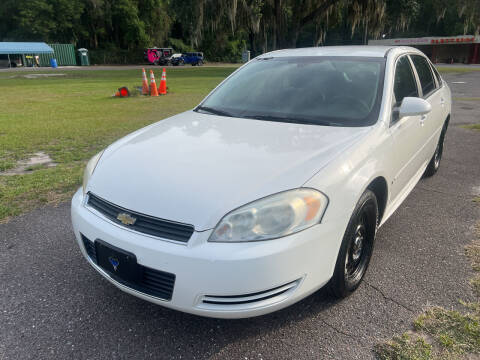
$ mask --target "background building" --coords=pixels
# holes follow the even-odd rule
[[[461,63],[476,64],[480,63],[480,36],[466,35],[459,35],[461,36],[441,37],[402,38],[383,39],[377,40],[369,40],[368,45],[401,45],[412,46],[422,51],[430,58],[433,63]]]
[[[55,59],[58,66],[73,66],[77,65],[77,59],[75,49],[73,44],[47,44],[43,42],[0,42],[0,67],[34,66],[51,66],[51,59]],[[88,65],[88,54],[86,49],[78,49],[78,65]]]
[[[39,56],[45,54],[53,54],[54,50],[45,43],[41,42],[0,42],[0,66],[12,67],[21,66],[28,66],[39,65]]]

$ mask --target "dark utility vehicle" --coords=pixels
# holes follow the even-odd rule
[[[180,56],[175,56],[171,58],[171,64],[174,65],[179,65],[190,64],[193,66],[199,65],[203,65],[204,64],[204,60],[203,53],[201,52],[191,52],[187,53],[184,53]]]
[[[152,64],[157,65],[169,65],[170,61],[170,59],[173,53],[173,49],[171,48],[159,48],[153,47],[155,48],[149,48],[144,51],[144,60]]]
[[[204,57],[202,52],[189,52],[182,55],[185,64],[190,64],[193,66],[199,65],[203,65],[204,61]]]

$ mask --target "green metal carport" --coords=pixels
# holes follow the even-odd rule
[[[24,56],[27,54],[33,54],[37,55],[42,54],[53,54],[54,50],[50,46],[43,42],[0,42],[0,54],[7,55],[8,57],[8,61],[11,68],[10,55],[22,55],[25,65],[25,60]]]

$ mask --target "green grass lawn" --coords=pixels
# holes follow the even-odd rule
[[[111,97],[118,87],[127,86],[131,89],[141,85],[141,70],[85,71],[71,71],[60,69],[54,72],[66,75],[62,76],[28,79],[25,75],[53,72],[42,69],[32,72],[0,72],[0,172],[15,167],[19,160],[28,159],[33,153],[41,151],[47,153],[58,165],[52,168],[34,167],[28,174],[9,176],[0,176],[0,221],[45,203],[56,202],[67,199],[80,184],[84,165],[89,158],[115,140],[141,127],[194,107],[202,98],[235,69],[234,67],[206,67],[202,68],[176,68],[167,70],[168,95],[159,98],[139,96],[121,99]],[[155,67],[155,73],[158,85],[162,69]]]
[[[468,67],[463,67],[447,66],[443,66],[439,65],[441,66],[437,66],[437,70],[442,73],[465,73],[475,71],[480,71],[480,67],[474,67],[476,66]]]
[[[462,125],[463,128],[474,130],[480,131],[480,124],[470,124],[466,125]]]

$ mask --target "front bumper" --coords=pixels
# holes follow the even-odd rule
[[[181,311],[204,316],[223,318],[238,318],[262,315],[288,306],[312,293],[327,283],[332,276],[343,233],[348,219],[333,223],[320,224],[296,234],[275,240],[245,243],[207,243],[211,231],[194,232],[188,243],[184,244],[168,241],[131,231],[110,221],[94,210],[85,206],[82,190],[78,189],[72,200],[71,214],[75,236],[83,254],[94,268],[107,279],[123,291],[163,306]],[[135,254],[139,264],[152,269],[175,274],[175,283],[171,300],[167,301],[136,290],[117,281],[101,268],[88,256],[81,235],[91,240],[100,239],[116,247]]]

